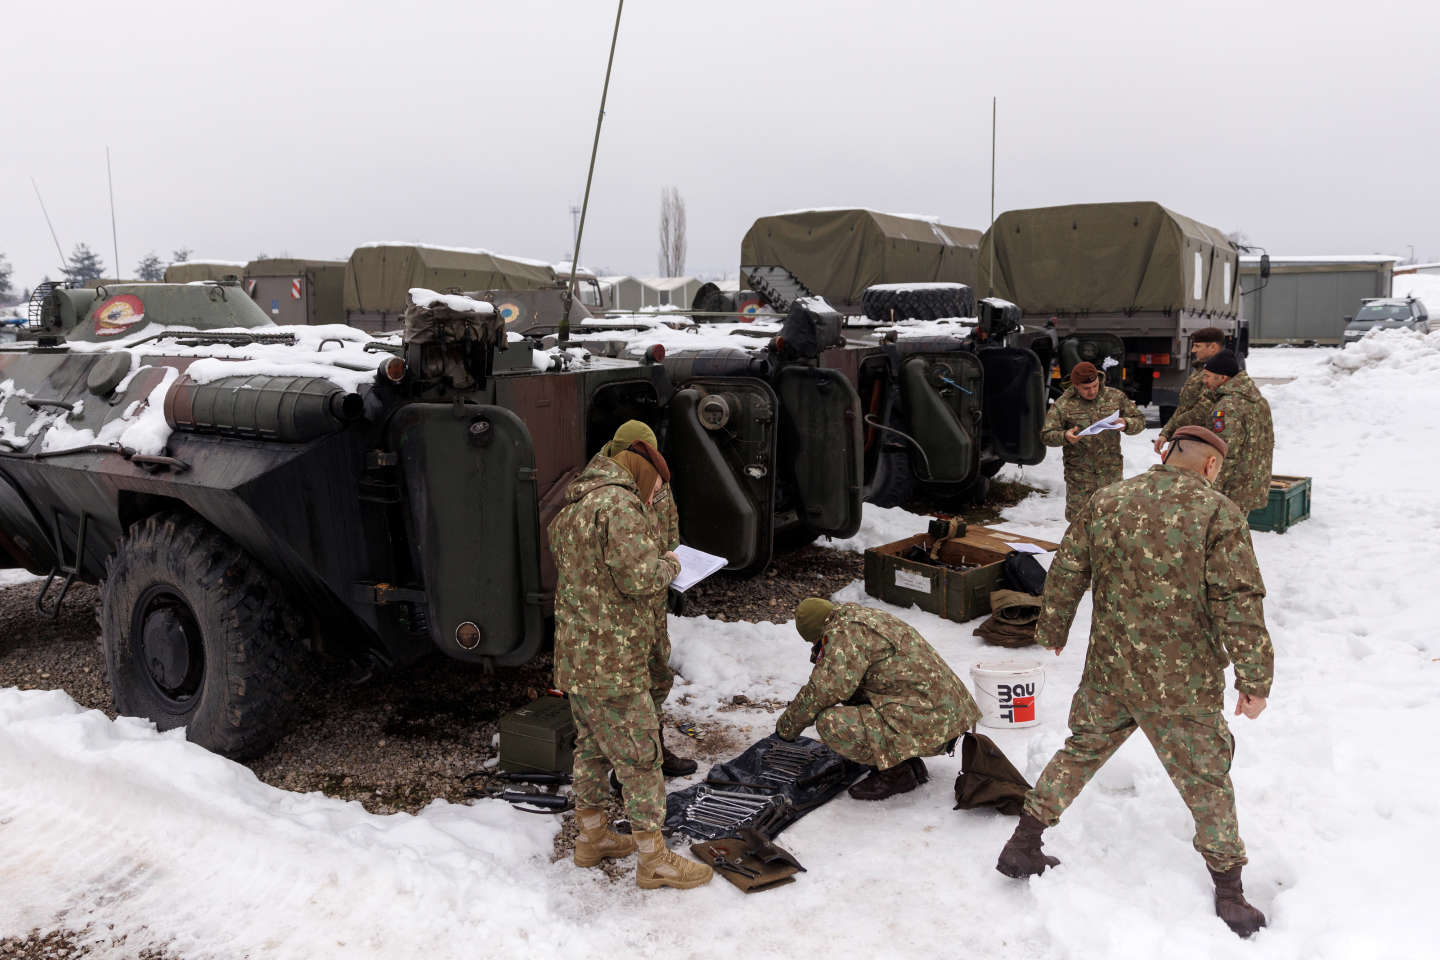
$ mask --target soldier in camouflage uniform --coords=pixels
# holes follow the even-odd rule
[[[655,608],[655,627],[648,660],[650,692],[660,724],[660,734],[662,750],[662,773],[667,777],[690,775],[697,770],[696,760],[675,755],[664,743],[663,722],[663,705],[673,688],[674,673],[669,664],[671,648],[668,632],[667,594],[662,591]],[[661,550],[674,551],[679,546],[678,517],[674,497],[667,477],[662,477],[662,483],[652,502],[646,505],[646,513],[652,524],[654,536]],[[607,456],[613,457],[625,450],[659,449],[656,437],[650,427],[641,421],[631,420],[622,425],[602,451]]]
[[[1213,408],[1214,396],[1207,388],[1204,381],[1204,363],[1224,348],[1225,333],[1218,328],[1208,327],[1195,331],[1191,336],[1190,351],[1192,372],[1181,389],[1175,409],[1170,418],[1162,427],[1154,445],[1155,453],[1160,453],[1164,445],[1179,427],[1189,425],[1206,425],[1207,416]]]
[[[1087,437],[1078,436],[1079,431],[1116,412],[1123,416],[1127,436],[1144,431],[1144,417],[1134,403],[1120,390],[1104,386],[1101,372],[1092,363],[1080,362],[1071,371],[1071,385],[1047,412],[1041,432],[1042,442],[1048,446],[1063,446],[1064,475],[1066,483],[1066,521],[1073,521],[1096,490],[1121,479],[1123,475],[1123,459],[1117,430],[1109,430]]]
[[[1245,901],[1240,874],[1247,857],[1239,834],[1229,770],[1235,744],[1222,713],[1225,667],[1233,661],[1239,695],[1236,711],[1254,719],[1264,709],[1273,674],[1273,653],[1263,616],[1264,588],[1252,549],[1245,514],[1207,483],[1220,474],[1226,443],[1201,427],[1178,428],[1163,465],[1099,491],[1068,530],[1048,574],[1036,643],[1061,653],[1077,606],[1088,587],[1092,592],[1094,608],[1084,672],[1069,713],[1071,735],[1026,796],[1021,822],[1002,852],[996,869],[1014,878],[1036,875],[1060,862],[1042,851],[1041,832],[1054,824],[1094,774],[1137,728],[1145,733],[1195,819],[1195,843],[1215,881],[1217,915],[1244,937],[1264,925],[1264,915]]]
[[[892,614],[854,604],[835,605],[821,598],[808,598],[796,608],[796,626],[812,647],[813,674],[777,721],[776,732],[782,739],[793,740],[814,722],[822,742],[845,757],[876,768],[872,774],[849,790],[856,799],[879,800],[914,789],[929,778],[921,758],[953,749],[953,741],[978,720],[979,709],[967,689],[942,658],[918,632]]]
[[[1200,424],[1225,439],[1230,450],[1215,486],[1245,512],[1266,507],[1269,495],[1274,441],[1273,423],[1269,405],[1247,373],[1239,369],[1238,361],[1232,351],[1224,350],[1207,361],[1204,373],[1207,385],[1215,397],[1206,421]]]
[[[576,815],[580,830],[573,857],[578,866],[596,866],[602,859],[626,856],[638,849],[637,884],[643,888],[697,886],[710,880],[711,868],[673,855],[660,836],[665,807],[658,720],[649,692],[648,662],[654,635],[655,603],[681,569],[675,554],[661,551],[644,508],[660,485],[660,470],[669,471],[656,451],[649,457],[627,449],[611,457],[598,453],[566,490],[566,503],[548,529],[558,574],[555,598],[555,683],[568,694],[577,733],[573,770]],[[612,765],[623,788],[634,837],[622,837],[608,829],[604,809],[609,797],[607,771]]]

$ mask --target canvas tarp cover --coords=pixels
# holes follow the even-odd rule
[[[422,287],[438,291],[454,288],[469,292],[497,289],[529,290],[555,285],[556,275],[550,264],[506,258],[493,253],[413,245],[375,245],[356,248],[347,265],[344,284],[344,306],[347,311],[402,313],[409,304],[408,291],[413,287]]]
[[[974,285],[977,279],[976,260],[980,231],[942,225],[923,219],[886,214],[863,209],[801,211],[758,218],[742,240],[741,269],[743,278],[748,267],[783,266],[813,293],[837,303],[859,303],[866,288],[877,283],[956,282]]]
[[[996,296],[1017,303],[1026,315],[1192,311],[1218,316],[1235,316],[1238,306],[1238,251],[1222,232],[1151,202],[1072,205],[1011,211],[1001,214],[979,243],[979,296]],[[994,282],[989,278],[993,243]]]
[[[246,265],[238,262],[212,261],[196,261],[178,262],[167,267],[164,274],[164,283],[187,283],[199,281],[214,281],[223,279],[228,276],[241,277],[245,271]]]

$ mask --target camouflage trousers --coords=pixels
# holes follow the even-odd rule
[[[644,692],[609,698],[601,698],[572,693],[569,698],[577,735],[573,766],[573,792],[577,808],[605,807],[610,796],[608,771],[613,767],[624,791],[626,811],[635,831],[660,830],[665,816],[665,789],[662,772],[658,721],[651,698]]]
[[[674,673],[668,663],[671,650],[665,611],[663,605],[658,616],[659,623],[655,640],[651,647],[647,664],[650,684],[649,693],[654,704],[657,720],[663,717],[663,705],[672,689],[674,681]]]
[[[1132,709],[1102,691],[1082,686],[1073,699],[1069,719],[1071,735],[1050,761],[1024,802],[1025,812],[1052,827],[1096,772],[1138,727],[1145,734],[1195,820],[1194,846],[1213,870],[1220,872],[1248,862],[1239,833],[1233,789],[1229,774],[1235,743],[1221,712],[1195,714],[1159,713]]]
[[[821,741],[832,750],[855,762],[886,769],[912,757],[934,756],[943,752],[950,736],[942,736],[933,743],[928,736],[914,736],[897,729],[885,719],[875,707],[864,704],[853,706],[836,706],[825,709],[816,717],[815,725]]]
[[[1067,523],[1073,522],[1088,503],[1096,491],[1105,486],[1123,480],[1123,469],[1118,467],[1112,471],[1106,471],[1103,475],[1087,471],[1084,475],[1075,476],[1067,470],[1066,477],[1066,503],[1065,518]]]

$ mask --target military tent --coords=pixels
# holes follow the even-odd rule
[[[371,313],[402,313],[408,305],[408,291],[414,287],[442,290],[456,288],[466,291],[501,289],[528,290],[553,286],[558,279],[550,263],[501,256],[484,250],[395,243],[371,243],[357,248],[352,254],[346,268],[344,284],[344,310]]]
[[[758,218],[742,240],[740,273],[749,288],[751,275],[759,268],[783,267],[812,294],[823,296],[836,306],[860,303],[865,288],[880,283],[955,282],[973,285],[976,280],[976,252],[980,231],[943,225],[924,218],[880,213],[864,209],[820,209],[785,213]]]
[[[1011,211],[1002,213],[980,241],[978,296],[995,296],[1017,303],[1027,316],[1188,311],[1222,317],[1237,315],[1238,249],[1221,231],[1151,202],[1081,204]]]
[[[183,283],[221,280],[228,276],[241,277],[247,265],[245,262],[213,260],[189,260],[172,264],[166,268],[164,275],[164,283]]]

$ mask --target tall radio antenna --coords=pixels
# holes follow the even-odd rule
[[[110,209],[112,224],[112,247],[115,258],[115,277],[117,281],[122,277],[118,247],[118,236],[116,224],[113,183],[113,176],[111,170],[110,149],[107,144],[106,149],[107,181],[109,188]]]
[[[561,344],[568,342],[570,313],[574,297],[577,271],[580,255],[580,250],[596,158],[605,109],[623,5],[623,0],[619,0],[612,40],[595,132],[585,191],[575,235],[575,247],[571,261],[570,275],[563,301],[563,309],[558,328],[558,339]]]
[[[994,276],[996,238],[993,231],[995,216],[996,149],[998,108],[998,97],[992,97],[992,152],[990,206],[990,262],[989,267],[987,296],[993,296],[995,291]]]
[[[51,220],[45,207],[38,185],[32,175],[31,181],[48,227],[60,258],[61,269],[68,265],[68,261],[58,240]]]

